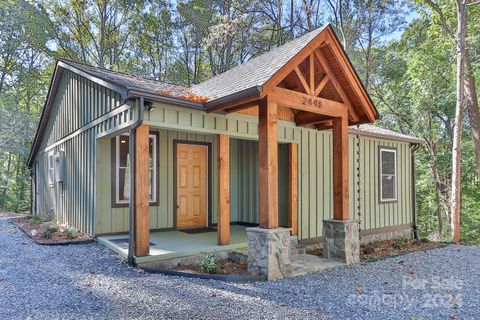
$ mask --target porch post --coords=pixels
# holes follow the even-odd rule
[[[359,247],[360,249],[358,222],[357,220],[350,220],[349,213],[349,185],[348,166],[349,156],[348,152],[349,148],[348,141],[348,118],[345,114],[344,116],[333,119],[333,220],[324,220],[323,223],[324,258],[332,258],[339,259],[349,264],[359,262]]]
[[[292,267],[290,263],[290,233],[288,229],[278,228],[278,143],[277,139],[278,133],[277,123],[278,119],[277,104],[271,101],[270,102],[268,97],[259,102],[259,224],[260,228],[247,228],[248,244],[248,267],[250,271],[266,275],[269,280],[281,278],[292,273]]]
[[[349,187],[348,164],[349,160],[348,155],[349,148],[348,141],[348,116],[336,118],[333,119],[333,216],[335,220],[349,220]]]
[[[292,235],[297,235],[298,231],[298,144],[294,143],[289,143],[289,157],[288,184],[288,188],[289,192],[288,199],[288,226],[292,229]]]
[[[277,139],[278,133],[277,123],[278,121],[277,104],[269,101],[266,97],[259,106],[259,223],[260,227],[269,229],[278,227],[278,143]]]
[[[149,254],[149,240],[150,236],[149,213],[149,193],[150,185],[149,170],[149,126],[142,124],[136,129],[135,138],[135,177],[133,177],[135,182],[135,236],[135,256],[145,256]]]
[[[218,245],[227,245],[230,241],[230,141],[228,135],[220,134],[218,137],[218,175],[219,179],[218,194],[218,210],[217,229]]]

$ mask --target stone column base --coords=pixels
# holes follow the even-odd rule
[[[325,259],[338,259],[350,264],[356,263],[360,262],[360,247],[358,221],[356,220],[323,220],[323,237],[324,245],[323,250]]]
[[[246,229],[248,240],[248,271],[266,275],[268,280],[280,279],[286,276],[291,275],[292,271],[292,267],[290,261],[290,233],[289,229],[281,228],[268,229],[256,227]]]

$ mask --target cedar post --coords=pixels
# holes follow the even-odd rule
[[[349,199],[348,154],[348,118],[346,115],[342,117],[333,118],[333,216],[334,220],[349,220]]]
[[[135,256],[145,256],[149,254],[150,227],[149,222],[149,191],[150,187],[149,168],[149,126],[142,124],[136,129],[135,138],[135,177],[133,177],[135,182]]]
[[[292,230],[292,234],[295,235],[298,233],[298,144],[294,143],[289,143],[289,157],[288,190],[288,225]]]
[[[261,228],[266,228],[270,229],[278,227],[278,151],[277,138],[278,134],[277,123],[278,119],[277,104],[268,100],[268,97],[260,101],[259,108],[259,211],[259,224]]]
[[[218,219],[217,223],[218,229],[217,228],[218,245],[225,245],[229,244],[230,238],[230,149],[229,136],[221,133],[218,137],[218,174],[219,178],[218,201]]]

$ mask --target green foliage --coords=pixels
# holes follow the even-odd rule
[[[66,228],[64,231],[64,236],[68,239],[75,239],[77,236],[77,230],[74,228]]]
[[[403,237],[403,238],[400,239],[396,241],[393,245],[394,248],[400,250],[406,247],[408,243],[408,239]]]
[[[58,224],[54,221],[49,224],[48,225],[47,230],[51,233],[53,234],[54,233],[58,231],[59,229]]]
[[[54,233],[47,228],[45,228],[42,233],[41,236],[42,238],[46,239],[50,239],[53,234]]]
[[[30,215],[30,219],[33,224],[38,224],[42,223],[43,219],[38,215],[35,215],[35,214],[31,216]]]
[[[203,252],[205,253],[201,253],[200,260],[200,266],[203,272],[209,273],[211,274],[215,274],[218,272],[219,266],[217,258],[215,254],[216,253],[207,253]]]

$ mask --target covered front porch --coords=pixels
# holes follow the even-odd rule
[[[190,233],[179,230],[150,232],[150,248],[148,256],[136,256],[134,261],[137,265],[197,255],[201,252],[214,252],[243,250],[247,249],[248,243],[245,226],[237,225],[231,225],[230,242],[228,245],[218,245],[217,240],[217,233],[215,228],[208,232],[194,233]],[[97,237],[98,242],[113,250],[123,257],[127,258],[128,254],[128,234],[122,234],[120,235],[109,235]]]
[[[349,211],[349,152],[348,125],[373,122],[377,116],[376,111],[334,35],[332,30],[326,29],[298,51],[258,85],[244,89],[222,87],[234,77],[244,78],[241,74],[234,74],[235,69],[203,83],[204,90],[240,90],[241,94],[230,94],[228,98],[207,101],[198,114],[179,122],[182,112],[150,113],[150,107],[144,103],[145,96],[139,95],[137,107],[139,124],[131,138],[132,174],[130,213],[130,230],[131,240],[129,253],[136,259],[149,259],[155,246],[150,243],[150,181],[149,138],[150,130],[160,123],[166,127],[195,132],[197,127],[215,136],[215,156],[210,156],[208,147],[194,147],[185,145],[182,141],[173,144],[176,177],[173,198],[177,228],[203,225],[207,212],[196,208],[209,208],[204,203],[210,194],[215,193],[216,231],[207,237],[211,240],[215,235],[217,244],[223,249],[235,244],[235,229],[231,222],[232,178],[232,141],[239,137],[231,133],[240,127],[230,124],[228,115],[242,113],[257,117],[253,138],[258,141],[258,182],[257,227],[247,229],[249,269],[255,272],[266,274],[270,280],[288,275],[290,262],[290,237],[297,234],[299,225],[299,207],[313,206],[317,200],[310,199],[310,203],[299,203],[302,193],[311,189],[316,190],[316,181],[311,180],[309,184],[299,187],[299,162],[316,150],[316,146],[299,145],[295,137],[287,145],[287,178],[280,185],[279,166],[279,120],[288,122],[295,128],[306,128],[302,136],[316,130],[331,130],[331,142],[327,149],[332,155],[331,181],[332,207],[327,218],[322,219],[325,256],[338,258],[350,263],[359,262],[358,223],[351,219]],[[210,159],[210,163],[216,170],[214,181],[215,189],[201,190],[205,185],[202,181],[214,177],[201,174],[212,170],[205,168],[205,159]],[[219,127],[217,119],[212,123],[206,123],[208,114],[223,114],[226,126]],[[285,200],[287,209],[286,229],[279,220],[280,203]],[[309,225],[310,221],[300,221],[303,227],[313,229],[319,226]],[[312,161],[307,165],[317,170],[318,163]],[[285,196],[278,195],[281,186],[286,188]],[[149,112],[142,124],[144,112]],[[256,73],[255,68],[247,73]]]

